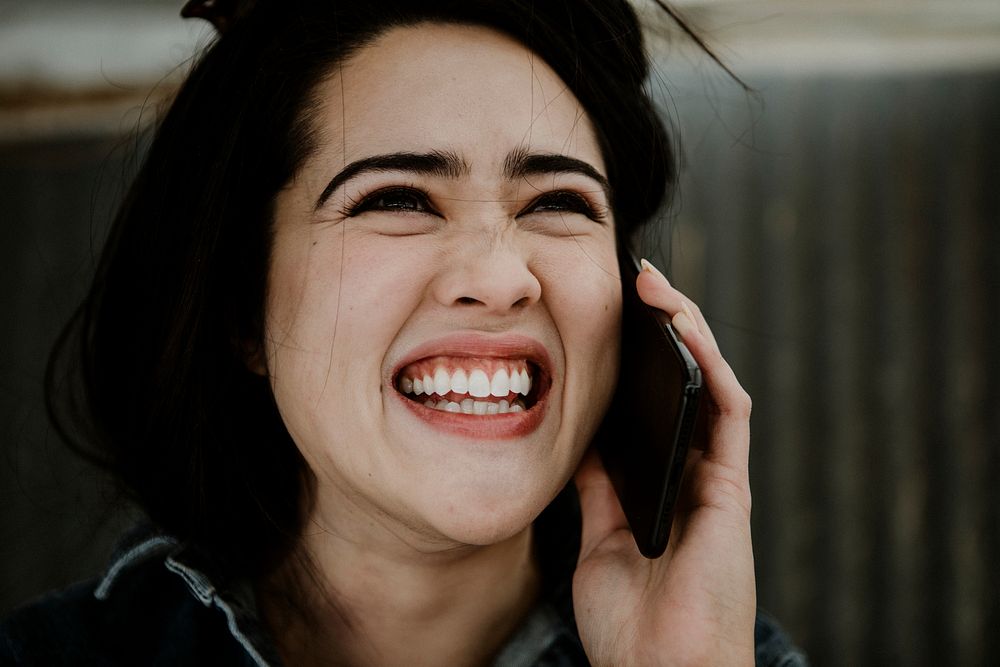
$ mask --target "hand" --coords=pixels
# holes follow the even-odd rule
[[[669,314],[676,329],[703,371],[702,409],[707,417],[706,442],[696,443],[690,451],[667,550],[661,558],[650,561],[639,554],[612,486],[595,451],[588,452],[576,474],[583,518],[581,551],[573,583],[575,614],[585,650],[593,665],[752,665],[754,660],[753,630],[756,607],[756,596],[750,530],[751,499],[748,472],[750,399],[723,358],[701,311],[676,290],[646,261],[636,283],[642,301]]]

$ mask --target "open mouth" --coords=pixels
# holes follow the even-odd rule
[[[393,386],[407,399],[434,410],[480,416],[525,412],[535,407],[547,389],[549,381],[538,365],[529,359],[455,357],[437,356],[423,359],[402,368],[395,377]]]

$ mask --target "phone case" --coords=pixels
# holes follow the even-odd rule
[[[639,269],[634,257],[621,257],[623,304],[621,359],[619,381],[611,405],[598,433],[597,445],[640,552],[649,559],[662,555],[669,539],[673,515],[682,480],[687,453],[694,433],[701,387],[701,372],[690,353],[668,323],[660,321],[667,316],[643,304],[636,291],[635,282]]]

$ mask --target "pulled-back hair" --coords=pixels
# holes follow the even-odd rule
[[[261,351],[274,199],[316,147],[317,86],[351,54],[392,27],[437,21],[487,26],[512,36],[547,62],[578,98],[595,126],[610,181],[619,244],[656,213],[675,177],[667,134],[644,89],[649,67],[636,14],[626,0],[260,0],[250,3],[202,55],[160,123],[143,164],[116,217],[87,298],[52,353],[47,384],[50,411],[59,431],[81,451],[111,472],[156,525],[223,558],[237,576],[259,577],[287,557],[302,529],[307,467],[280,418],[267,379],[248,370],[248,360]]]

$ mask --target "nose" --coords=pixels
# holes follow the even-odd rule
[[[529,265],[529,258],[526,252],[509,243],[484,243],[480,240],[469,243],[452,253],[437,277],[433,289],[436,300],[446,306],[460,306],[477,309],[485,314],[507,314],[513,311],[519,311],[537,302],[541,296],[541,284]]]

